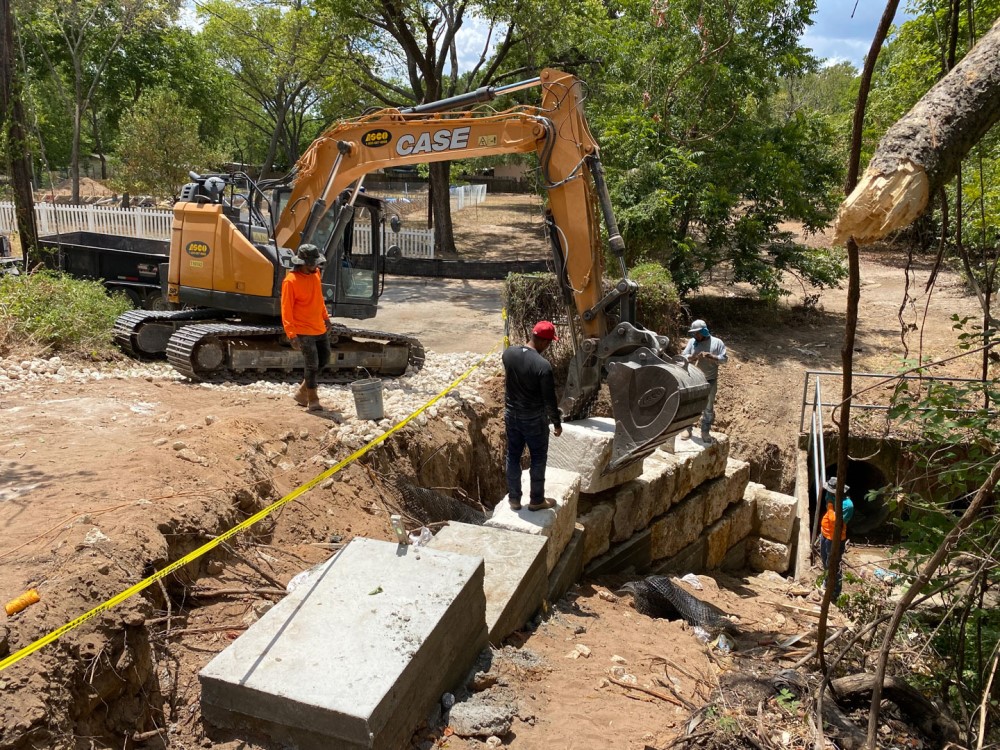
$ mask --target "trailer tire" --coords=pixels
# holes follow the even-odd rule
[[[144,307],[149,310],[158,311],[164,311],[172,309],[170,305],[163,295],[162,290],[157,289],[148,291],[145,300]]]

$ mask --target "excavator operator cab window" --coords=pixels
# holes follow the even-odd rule
[[[380,291],[379,276],[382,269],[382,201],[359,193],[352,210],[340,201],[326,214],[313,235],[313,243],[320,247],[326,247],[327,266],[324,272],[324,294],[333,316],[363,319],[374,316]],[[342,210],[352,216],[345,226],[340,242],[334,242],[332,236]]]

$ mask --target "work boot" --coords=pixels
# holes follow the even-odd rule
[[[701,428],[701,440],[710,445],[713,441],[709,428]]]
[[[313,412],[323,411],[324,409],[318,398],[318,389],[314,388],[310,388],[306,390],[307,395],[308,411]]]
[[[308,406],[309,401],[308,398],[308,390],[304,379],[296,391],[293,395],[293,398],[297,404],[304,407]]]
[[[686,430],[686,439],[690,440],[693,436],[693,429],[690,425]]]

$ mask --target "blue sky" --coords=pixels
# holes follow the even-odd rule
[[[808,27],[802,41],[804,46],[811,48],[818,58],[827,60],[831,63],[849,61],[860,69],[885,6],[884,2],[877,0],[817,0],[817,11],[813,18],[813,25]],[[907,16],[901,8],[897,13],[895,21],[897,25]]]

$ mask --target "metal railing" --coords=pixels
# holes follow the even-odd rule
[[[824,401],[822,378],[839,379],[843,377],[843,372],[807,370],[804,379],[802,405],[800,416],[800,433],[805,432],[806,418],[809,411],[808,445],[810,450],[810,464],[814,494],[817,500],[810,539],[812,543],[816,541],[823,509],[821,500],[826,473],[824,430],[824,409],[829,409],[832,419],[832,411],[842,405],[842,401]],[[901,381],[918,381],[926,385],[929,394],[936,383],[983,383],[982,379],[944,376],[906,375],[854,372],[852,378],[857,379],[880,379],[886,382],[884,387],[895,393],[895,386]],[[884,392],[883,388],[860,388],[852,398],[851,409],[865,411],[889,411],[891,404],[879,402],[878,396]],[[951,411],[957,414],[968,414],[977,413],[977,409],[956,409]]]

